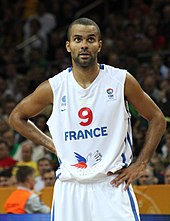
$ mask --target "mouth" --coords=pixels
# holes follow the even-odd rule
[[[83,52],[85,53],[80,53],[80,55],[79,56],[84,59],[89,58],[91,56],[89,55],[91,54],[87,53]]]

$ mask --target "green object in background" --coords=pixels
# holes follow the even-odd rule
[[[137,110],[132,106],[134,105],[129,104],[129,110],[133,117],[137,118],[138,117],[138,113]]]

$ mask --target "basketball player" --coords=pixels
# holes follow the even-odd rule
[[[52,210],[51,221],[140,221],[138,208],[131,184],[133,181],[141,176],[158,144],[166,127],[164,117],[161,111],[145,92],[141,88],[135,79],[125,70],[119,69],[103,64],[98,64],[97,57],[102,47],[102,42],[99,28],[96,23],[89,19],[85,18],[81,18],[76,20],[69,26],[67,35],[66,48],[71,55],[72,61],[72,66],[39,85],[37,89],[30,95],[21,101],[12,112],[9,118],[10,125],[17,131],[35,143],[39,143],[58,155],[60,167],[57,173],[57,180],[55,184]],[[130,115],[128,109],[127,102],[131,103],[144,118],[148,120],[148,129],[144,146],[136,162],[132,163],[132,138],[130,122]],[[47,123],[53,139],[48,137],[37,128],[29,119],[39,113],[49,104],[53,104],[53,111]]]

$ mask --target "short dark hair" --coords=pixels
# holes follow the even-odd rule
[[[32,167],[28,166],[19,166],[16,173],[16,177],[17,181],[22,183],[26,181],[27,177],[33,175],[35,171],[34,170]]]
[[[70,40],[70,36],[71,30],[73,25],[77,24],[84,25],[88,25],[96,27],[99,39],[101,39],[101,32],[99,26],[92,20],[88,18],[82,17],[84,18],[79,18],[73,21],[69,26],[67,32],[67,39]]]
[[[43,157],[41,158],[37,161],[37,165],[39,165],[40,162],[44,161],[48,161],[50,164],[51,166],[51,162],[50,159],[46,158],[47,157]]]

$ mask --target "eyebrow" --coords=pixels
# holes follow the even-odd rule
[[[94,34],[90,34],[86,37],[96,37],[98,36]],[[82,37],[82,35],[78,34],[76,34],[72,36],[74,37],[72,38],[77,37]]]

